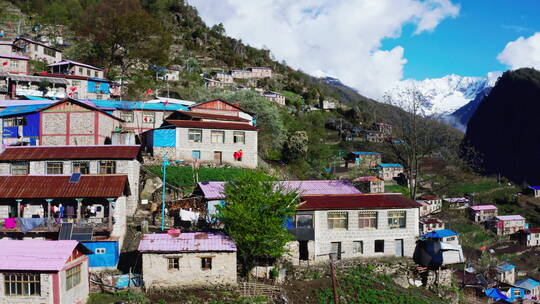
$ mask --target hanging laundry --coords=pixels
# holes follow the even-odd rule
[[[17,227],[17,223],[16,218],[5,218],[4,223],[4,227],[7,229],[13,229]]]
[[[184,221],[189,221],[195,224],[197,224],[199,218],[199,214],[198,212],[194,212],[182,209],[180,211],[180,216],[183,222]]]
[[[31,230],[44,224],[46,219],[42,218],[17,218],[17,222],[20,229],[23,233],[25,233]]]

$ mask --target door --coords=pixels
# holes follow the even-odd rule
[[[214,161],[217,163],[221,164],[222,162],[222,152],[220,151],[215,151],[214,154]]]
[[[402,257],[403,255],[403,239],[395,239],[395,255],[398,257]]]
[[[304,261],[309,260],[309,256],[308,241],[299,241],[299,260],[303,260]]]
[[[195,151],[192,151],[192,158],[193,160],[197,160],[201,159],[201,152],[197,150],[193,150]]]
[[[331,245],[331,254],[333,254],[336,258],[338,260],[342,259],[341,258],[341,242],[332,242]]]

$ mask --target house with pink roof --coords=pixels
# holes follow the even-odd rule
[[[475,222],[482,222],[490,220],[494,218],[498,215],[498,209],[496,206],[492,205],[477,205],[473,206],[470,206],[468,210],[470,219]]]
[[[492,231],[498,235],[510,235],[526,229],[526,219],[520,215],[500,215],[488,221],[488,226]]]
[[[81,303],[86,303],[89,293],[88,268],[88,259],[87,255],[92,253],[89,249],[73,240],[52,241],[44,240],[0,240],[0,303],[52,303],[56,304]]]
[[[179,230],[170,230],[166,233],[154,234],[144,234],[139,244],[138,250],[142,255],[142,269],[145,288],[151,288],[187,286],[236,285],[237,271],[236,245],[229,237],[221,233],[201,232],[184,233]]]

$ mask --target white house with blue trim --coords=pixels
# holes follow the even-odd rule
[[[394,163],[382,163],[377,166],[374,168],[378,171],[379,177],[385,181],[392,180],[399,177],[400,175],[404,173],[404,169],[403,165]]]

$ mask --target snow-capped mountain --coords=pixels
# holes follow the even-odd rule
[[[419,81],[410,79],[402,81],[396,86],[386,92],[383,101],[397,105],[407,104],[411,100],[416,97],[421,105],[421,112],[425,115],[441,114],[443,115],[452,113],[466,104],[486,89],[494,86],[497,80],[502,74],[502,72],[490,72],[484,77],[464,77],[454,74],[445,76],[441,78],[427,79]]]

